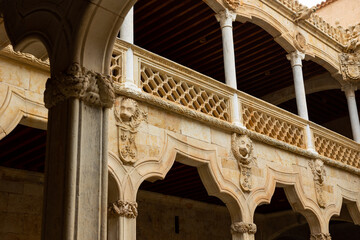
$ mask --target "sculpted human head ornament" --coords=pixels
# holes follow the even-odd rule
[[[233,134],[232,137],[232,151],[236,159],[243,164],[249,164],[253,159],[253,145],[251,139],[246,135],[241,135]]]

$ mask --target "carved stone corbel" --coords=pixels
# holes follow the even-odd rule
[[[310,240],[331,240],[331,237],[329,233],[319,233],[315,234],[311,234]]]
[[[66,72],[62,73],[47,80],[44,96],[45,107],[50,108],[54,106],[59,102],[63,101],[69,98],[77,98],[83,101],[88,105],[105,107],[109,108],[113,105],[115,97],[113,84],[109,76],[105,76],[99,73],[82,68],[79,63],[74,63],[69,66]]]
[[[255,162],[255,158],[253,155],[253,145],[251,139],[246,135],[239,135],[233,132],[231,146],[232,152],[236,160],[237,160],[240,171],[240,185],[243,190],[247,192],[251,191],[252,186],[251,169],[251,164]]]
[[[342,76],[344,81],[351,83],[355,83],[355,84],[360,82],[360,53],[340,53],[339,57],[340,61],[340,65]]]
[[[112,214],[119,217],[134,218],[136,218],[138,214],[138,209],[137,211],[138,204],[135,202],[129,202],[119,200],[109,204],[108,211]]]
[[[238,222],[236,222],[231,225],[231,232],[232,234],[241,233],[255,234],[257,230],[257,228],[256,224],[252,223]]]
[[[314,178],[315,187],[316,195],[318,203],[321,208],[325,208],[326,204],[326,202],[324,196],[324,182],[326,174],[323,161],[322,161],[318,159],[310,161],[309,160],[309,165],[313,174]]]
[[[136,161],[137,151],[137,147],[135,141],[135,137],[139,126],[142,121],[147,121],[147,114],[139,108],[138,103],[134,100],[130,98],[122,97],[118,97],[115,102],[114,111],[115,118],[118,131],[118,151],[120,159],[122,160],[124,164],[134,164]]]

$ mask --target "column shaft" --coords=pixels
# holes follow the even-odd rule
[[[360,129],[359,116],[357,108],[356,100],[355,95],[355,89],[351,87],[347,87],[344,89],[347,100],[348,105],[349,113],[351,124],[352,132],[354,141],[360,143]]]

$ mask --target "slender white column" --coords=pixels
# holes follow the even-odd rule
[[[218,13],[216,17],[220,24],[222,31],[223,53],[224,64],[225,78],[225,83],[232,88],[237,89],[236,69],[235,62],[235,58],[233,36],[232,23],[236,18],[236,14],[232,12],[227,9]],[[235,93],[232,98],[232,108],[231,112],[232,116],[232,122],[238,126],[243,127],[241,123],[240,112],[237,93]]]
[[[309,120],[308,115],[305,90],[303,77],[302,66],[302,60],[304,59],[305,55],[299,51],[295,51],[287,55],[287,59],[291,61],[291,67],[292,65],[294,83],[296,99],[298,114],[298,115],[306,120]]]
[[[134,57],[133,52],[131,48],[128,48],[127,53],[126,51],[125,72],[125,81],[122,85],[124,86],[122,87],[132,88],[136,90],[139,90],[135,83],[134,74]],[[120,30],[120,39],[125,41],[131,44],[134,44],[134,15],[133,8],[131,8],[125,18]]]
[[[225,76],[225,81],[227,85],[233,87],[231,88],[237,89],[236,72],[235,62],[234,47],[233,38],[232,23],[236,18],[236,14],[231,12],[227,9],[218,13],[216,17],[220,24],[222,31],[223,53],[224,62]]]
[[[303,60],[305,56],[306,55],[298,51],[294,51],[286,56],[289,61],[290,59],[293,73],[296,100],[298,113],[299,116],[306,120],[309,120],[306,99],[306,94],[305,90],[304,83],[302,68],[302,60]],[[307,149],[315,153],[315,149],[313,144],[313,140],[309,124],[307,124],[305,130],[307,146]]]
[[[344,86],[342,89],[345,93],[347,100],[351,125],[353,136],[354,141],[360,143],[360,129],[359,116],[355,97],[355,93],[356,87],[349,84],[349,85]]]

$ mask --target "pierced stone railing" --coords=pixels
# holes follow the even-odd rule
[[[351,140],[343,136],[333,132],[327,129],[312,123],[311,128],[313,132],[314,138],[315,148],[317,152],[321,155],[326,157],[343,163],[360,169],[360,145]]]
[[[241,123],[246,129],[258,134],[267,136],[271,139],[282,142],[302,151],[306,151],[308,145],[314,146],[319,155],[327,159],[331,159],[349,166],[360,168],[360,144],[327,129],[305,120],[296,115],[282,109],[264,101],[232,88],[209,77],[136,46],[117,40],[115,47],[115,53],[118,48],[118,53],[114,55],[114,59],[119,63],[124,65],[126,48],[131,48],[134,54],[134,71],[135,85],[144,92],[164,101],[184,107],[188,109],[221,121],[231,125],[233,121],[231,113],[234,107],[232,98],[237,95],[240,108]],[[306,130],[309,124],[311,137],[307,137]],[[123,67],[118,71],[124,74]],[[117,69],[114,64],[111,69]],[[123,75],[121,77],[111,76],[121,79]],[[187,114],[185,110],[181,114]],[[116,82],[121,83],[122,79]],[[312,144],[308,144],[310,140]]]

